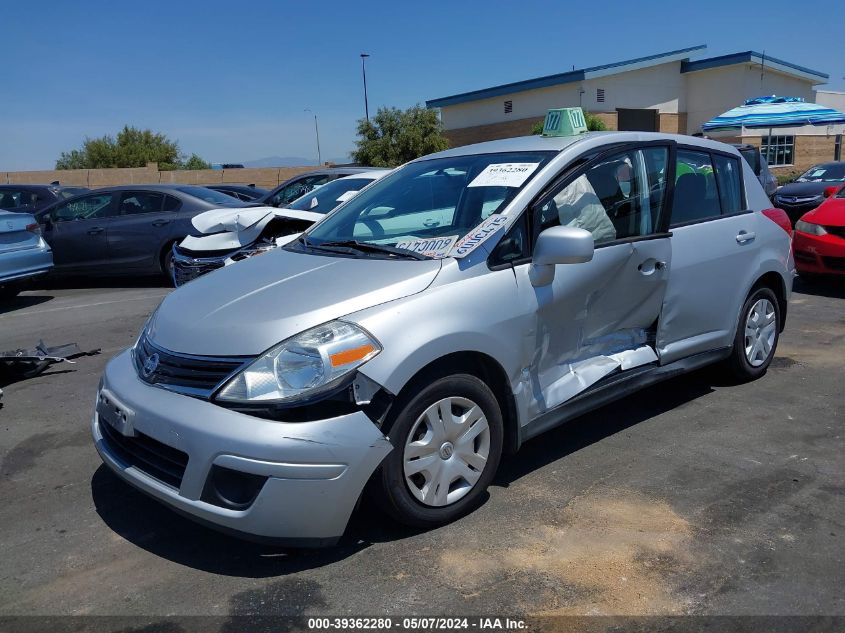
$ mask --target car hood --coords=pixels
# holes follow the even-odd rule
[[[318,213],[271,207],[256,207],[252,208],[216,209],[199,214],[192,219],[192,224],[198,231],[208,235],[198,236],[189,236],[183,239],[179,246],[192,251],[208,251],[236,249],[254,242],[269,222],[276,217],[288,218],[316,222],[326,216]]]
[[[815,209],[802,216],[801,220],[825,226],[845,226],[845,198],[841,198],[831,197]]]
[[[175,290],[163,301],[150,323],[148,334],[155,344],[172,351],[196,355],[229,356],[255,355],[294,335],[315,326],[363,309],[419,293],[431,284],[441,268],[440,260],[393,260],[320,256],[277,249],[260,256],[247,259],[200,277]]]
[[[822,195],[825,189],[835,184],[830,182],[793,182],[779,188],[777,192],[777,196],[789,196],[806,197],[818,195]]]

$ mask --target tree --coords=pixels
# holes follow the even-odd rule
[[[207,162],[196,154],[192,153],[190,157],[186,160],[184,162],[181,168],[188,170],[198,170],[211,169],[212,167],[211,163]]]
[[[591,113],[585,112],[584,115],[588,131],[603,131],[607,130],[607,126],[603,120],[597,116]],[[534,123],[532,130],[532,135],[538,135],[542,134],[544,123],[544,118]]]
[[[56,169],[85,169],[123,167],[142,167],[151,162],[158,163],[161,170],[185,169],[189,163],[192,169],[210,168],[210,165],[194,153],[186,160],[180,151],[177,141],[172,141],[163,134],[126,125],[114,138],[109,135],[94,139],[86,138],[81,149],[75,149],[68,152],[62,152],[56,163]]]
[[[394,167],[424,155],[448,148],[448,141],[443,135],[442,125],[435,111],[416,105],[406,110],[381,107],[371,121],[364,119],[358,120],[356,150],[352,152],[352,159],[360,164],[378,167]]]

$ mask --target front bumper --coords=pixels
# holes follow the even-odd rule
[[[806,213],[818,207],[824,199],[814,199],[803,202],[787,202],[775,195],[773,201],[776,207],[781,209],[786,213],[793,225]]]
[[[845,275],[845,239],[831,234],[818,236],[796,231],[793,238],[793,251],[796,267],[799,273],[834,275]]]
[[[162,477],[156,468],[148,466],[159,458],[145,452],[139,460],[129,459],[116,443],[109,439],[115,432],[95,410],[91,428],[97,450],[106,465],[125,481],[175,510],[214,527],[249,537],[299,545],[328,545],[340,538],[367,480],[393,447],[363,412],[313,422],[289,423],[270,421],[238,413],[195,398],[174,393],[143,383],[137,376],[128,350],[107,364],[98,398],[104,397],[125,413],[126,431],[143,443],[142,451],[159,446],[165,466],[173,460],[171,453],[186,455],[183,475],[175,478]],[[213,466],[266,478],[254,499],[243,509],[223,507],[207,500],[208,487]]]

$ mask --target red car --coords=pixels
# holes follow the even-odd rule
[[[827,199],[815,209],[805,214],[796,222],[793,241],[794,260],[799,273],[806,276],[820,274],[845,276],[845,186],[839,185],[825,190],[824,194]]]

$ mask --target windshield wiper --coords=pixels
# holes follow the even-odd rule
[[[363,252],[387,254],[407,258],[418,260],[425,260],[429,258],[419,253],[383,244],[377,244],[365,242],[361,242],[357,240],[340,240],[338,241],[327,241],[319,244],[307,243],[306,246],[318,249],[325,248],[326,250],[341,249]]]

